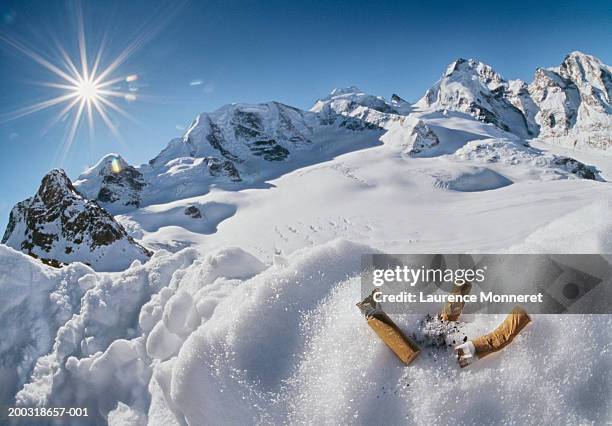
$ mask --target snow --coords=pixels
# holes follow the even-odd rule
[[[169,226],[179,226],[194,233],[205,234],[210,234],[216,232],[218,224],[232,216],[236,211],[236,207],[231,204],[212,202],[201,203],[197,201],[186,204],[184,199],[182,201],[150,206],[138,210],[132,213],[116,217],[120,222],[129,223],[128,227],[133,236],[140,238],[144,231],[149,232],[155,232],[164,227]],[[196,208],[201,217],[195,217],[189,214],[190,208]]]
[[[491,190],[501,188],[512,184],[512,181],[500,174],[487,168],[479,167],[470,167],[463,170],[458,170],[454,173],[444,173],[437,176],[438,181],[435,186],[442,189],[447,189],[456,191],[471,192]]]
[[[610,210],[612,206],[612,198],[609,197],[588,205],[578,210],[562,216],[528,236],[524,242],[511,247],[508,251],[520,253],[564,253],[571,249],[567,241],[571,241],[572,249],[582,253],[612,253],[612,225],[610,221]]]
[[[18,394],[18,402],[26,405],[42,400],[54,403],[90,405],[113,421],[128,419],[130,425],[148,418],[152,424],[196,424],[205,418],[207,424],[301,423],[306,422],[371,424],[376,423],[456,424],[487,421],[504,422],[519,421],[524,424],[569,421],[573,423],[602,422],[612,414],[605,392],[611,378],[610,316],[536,316],[529,328],[514,341],[512,349],[480,361],[468,370],[458,370],[449,348],[428,348],[415,364],[406,369],[375,337],[352,302],[360,299],[360,254],[375,251],[370,247],[337,239],[327,244],[299,250],[275,265],[266,267],[239,249],[214,253],[189,265],[151,302],[162,306],[152,332],[141,326],[142,334],[129,340],[117,338],[102,351],[85,357],[69,356],[63,368],[54,367],[53,386],[39,377]],[[487,332],[503,319],[502,314],[466,317],[462,327],[467,336]],[[418,330],[419,315],[393,317],[404,330]],[[583,350],[578,352],[566,342],[579,342]],[[192,314],[206,304],[208,315]],[[567,359],[572,359],[572,368],[568,368]],[[141,314],[140,323],[147,322]]]
[[[140,207],[108,206],[120,213],[116,218],[134,238],[156,251],[147,262],[133,261],[119,272],[104,272],[76,262],[57,270],[5,246],[0,249],[0,405],[90,407],[91,422],[114,424],[443,424],[602,424],[612,418],[612,315],[537,315],[511,347],[459,370],[450,347],[455,335],[433,345],[429,333],[440,324],[423,325],[423,315],[392,315],[395,322],[422,343],[424,353],[409,367],[402,365],[371,331],[355,305],[360,295],[361,254],[370,253],[612,253],[612,190],[609,183],[612,167],[609,155],[593,150],[571,149],[542,138],[528,141],[459,110],[409,107],[395,98],[390,102],[353,88],[335,91],[307,113],[274,103],[257,105],[235,104],[197,118],[184,137],[171,142],[152,164],[137,167],[147,183]],[[228,123],[248,112],[261,118],[262,132],[272,135],[279,129],[290,155],[282,161],[267,161],[251,154],[248,141],[230,136],[237,125]],[[206,142],[210,123],[217,123],[226,134],[227,148],[244,162],[236,161],[242,181],[209,174],[208,159],[224,156]],[[504,315],[466,315],[459,324],[459,336],[475,337],[495,328]],[[492,90],[508,84],[484,64],[473,64],[474,72],[489,83],[470,82]],[[113,154],[82,175],[78,189],[96,188],[98,176],[117,156]],[[581,177],[578,164],[595,171],[596,180]],[[523,82],[509,83],[509,91],[518,94],[525,88]],[[339,123],[362,124],[352,130]],[[423,152],[412,155],[416,143]],[[583,163],[565,161],[568,156]]]
[[[358,118],[367,122],[381,127],[385,127],[389,121],[397,121],[410,112],[411,108],[409,104],[401,99],[396,98],[390,102],[379,96],[375,96],[366,93],[354,86],[346,88],[335,89],[326,97],[318,100],[310,111],[321,114],[328,114],[331,112],[345,116]]]
[[[0,401],[9,401],[20,387],[26,382],[36,360],[47,353],[58,330],[77,310],[84,292],[93,286],[85,277],[93,271],[85,265],[75,264],[59,270],[43,266],[33,258],[0,244],[0,319],[0,334],[2,338],[0,342],[0,378],[3,385],[0,388]]]

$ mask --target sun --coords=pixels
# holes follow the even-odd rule
[[[57,108],[58,112],[44,129],[43,134],[52,126],[59,123],[66,123],[66,134],[63,140],[61,162],[65,158],[82,123],[88,128],[90,144],[94,138],[94,122],[99,118],[110,131],[118,143],[124,143],[118,131],[118,123],[113,118],[113,113],[117,113],[133,122],[138,122],[119,105],[143,99],[142,94],[137,94],[139,75],[133,72],[129,74],[117,75],[120,67],[137,51],[157,34],[178,12],[188,0],[172,0],[157,10],[141,25],[132,42],[124,44],[120,54],[109,56],[107,42],[110,38],[108,31],[104,33],[95,50],[91,51],[86,39],[86,30],[80,1],[76,0],[73,11],[76,24],[76,44],[79,50],[71,53],[54,36],[50,37],[49,47],[56,47],[55,51],[44,53],[39,48],[30,46],[25,42],[0,29],[0,43],[4,43],[31,59],[53,75],[53,80],[34,83],[57,91],[53,97],[0,115],[0,123],[17,119],[50,108]]]
[[[78,97],[81,102],[94,103],[99,102],[101,94],[100,88],[93,79],[82,79],[79,83],[74,89]]]
[[[118,103],[136,101],[136,95],[127,89],[133,89],[135,81],[139,79],[137,74],[118,76],[115,72],[144,41],[140,39],[127,45],[123,51],[103,65],[103,52],[104,44],[100,45],[97,51],[89,52],[85,36],[85,28],[81,11],[79,7],[77,17],[77,33],[78,51],[76,55],[70,55],[65,47],[54,39],[57,50],[55,55],[45,56],[38,50],[15,38],[6,33],[0,32],[0,42],[4,42],[31,59],[53,74],[54,80],[39,82],[37,84],[57,91],[53,97],[0,116],[0,122],[17,119],[50,108],[58,108],[58,112],[49,123],[44,133],[53,125],[62,122],[67,124],[61,155],[63,159],[70,148],[83,122],[89,130],[90,142],[94,136],[94,122],[98,117],[110,131],[118,142],[122,143],[122,139],[117,129],[116,121],[112,119],[112,113],[117,113],[129,119],[134,120]]]
[[[57,45],[59,53],[56,61],[44,57],[36,51],[17,40],[0,33],[0,39],[25,54],[54,75],[58,80],[37,83],[60,92],[51,98],[17,110],[8,115],[7,121],[25,116],[51,107],[62,107],[48,126],[64,121],[68,123],[61,155],[63,159],[73,143],[82,122],[86,123],[90,133],[90,140],[93,136],[95,117],[99,117],[118,142],[122,141],[110,112],[115,112],[127,118],[133,119],[118,103],[118,101],[130,102],[136,100],[136,94],[120,90],[121,83],[130,83],[139,78],[136,74],[125,76],[113,76],[114,72],[129,55],[125,52],[114,59],[105,67],[101,66],[102,51],[98,50],[91,61],[85,43],[84,28],[80,26],[79,37],[79,55],[73,59],[61,45]]]

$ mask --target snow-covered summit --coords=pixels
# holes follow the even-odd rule
[[[95,165],[83,172],[75,183],[75,187],[89,199],[95,200],[103,205],[109,203],[119,202],[122,206],[128,206],[139,207],[141,200],[141,191],[146,185],[142,173],[137,169],[129,164],[119,155],[112,153],[106,155]]]
[[[148,163],[155,169],[164,168],[170,161],[180,158],[216,158],[225,162],[227,170],[234,168],[237,174],[259,174],[263,169],[274,167],[271,164],[289,161],[299,152],[307,152],[320,147],[321,143],[329,143],[330,134],[361,131],[378,130],[374,125],[352,117],[345,117],[333,111],[305,111],[277,102],[268,102],[260,104],[249,104],[239,103],[226,105],[211,113],[202,113],[198,115],[182,138],[173,139],[166,148]]]
[[[559,140],[569,145],[607,150],[612,146],[612,75],[610,67],[602,63],[599,59],[581,52],[572,52],[566,56],[561,65],[555,68],[540,68],[536,71],[533,82],[529,86],[529,93],[538,108],[535,120],[541,129],[541,137]]]
[[[234,104],[226,105],[211,113],[203,113],[198,115],[182,138],[173,140],[169,146],[149,163],[154,167],[166,164],[169,159],[186,156],[195,157],[217,156],[239,164],[250,158],[259,157],[267,161],[283,161],[291,151],[310,144],[313,131],[312,127],[317,124],[317,117],[313,114],[276,102],[270,102],[261,104]]]
[[[89,200],[77,191],[63,170],[54,169],[45,176],[37,192],[34,196],[19,203],[12,209],[2,243],[54,265],[76,261],[87,263],[101,270],[112,270],[125,269],[134,259],[145,260],[150,256],[150,252],[128,236],[124,228],[108,213],[94,202]]]
[[[572,80],[578,86],[592,86],[601,91],[604,100],[609,103],[610,101],[610,93],[612,89],[610,86],[610,67],[604,64],[596,57],[577,51],[573,51],[565,57],[563,62],[558,69],[559,74],[564,77]]]
[[[326,104],[331,103],[340,106],[346,107],[345,111],[349,112],[358,106],[368,107],[384,113],[397,113],[396,109],[382,97],[368,94],[355,86],[351,86],[347,88],[336,88],[327,96],[317,101],[311,109],[314,112],[320,112]],[[339,114],[343,110],[337,110]]]
[[[488,65],[473,59],[467,59],[459,58],[450,64],[440,80],[417,102],[417,106],[424,109],[441,110],[452,110],[466,113],[481,121],[493,124],[502,129],[522,137],[528,137],[532,135],[524,115],[510,100],[509,85],[503,78]]]
[[[323,114],[338,114],[349,117],[355,117],[377,126],[384,127],[390,121],[394,121],[398,120],[400,115],[407,115],[410,111],[410,104],[394,94],[391,101],[386,100],[380,96],[376,96],[366,93],[353,85],[347,88],[335,89],[327,96],[317,101],[310,111]]]
[[[450,64],[440,80],[433,86],[416,105],[424,109],[460,111],[471,115],[480,121],[491,123],[504,130],[523,138],[533,137],[550,138],[572,145],[607,150],[612,144],[612,74],[609,67],[593,56],[575,51],[567,55],[559,67],[537,69],[533,81],[529,84],[519,80],[506,81],[488,65],[472,59],[458,59]]]

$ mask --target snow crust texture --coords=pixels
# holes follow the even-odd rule
[[[360,254],[376,251],[370,247],[345,241],[335,241],[321,246],[302,250],[266,266],[243,250],[230,248],[199,258],[189,250],[174,255],[158,254],[145,265],[135,265],[131,270],[114,276],[76,268],[64,288],[31,286],[31,292],[59,294],[84,293],[80,305],[64,304],[63,319],[72,316],[64,325],[43,325],[54,332],[36,335],[37,350],[26,345],[11,348],[14,355],[40,355],[22,360],[36,363],[31,376],[14,374],[17,387],[27,380],[16,396],[17,405],[74,405],[91,407],[94,421],[112,424],[202,424],[249,424],[274,423],[375,424],[383,423],[460,424],[491,420],[495,423],[518,421],[524,424],[548,424],[552,422],[599,423],[611,416],[607,390],[610,380],[610,316],[536,316],[532,325],[513,343],[513,347],[467,371],[457,369],[448,342],[426,349],[420,360],[408,369],[401,365],[368,328],[352,301],[359,300]],[[490,329],[503,319],[501,315],[480,315],[457,325],[471,337]],[[51,270],[7,248],[2,258],[11,258],[44,277]],[[397,323],[406,330],[418,330],[422,318],[415,316],[395,316]],[[580,341],[585,350],[576,352],[566,341]],[[566,368],[569,356],[576,361],[574,368]],[[111,301],[121,299],[119,307]],[[36,308],[48,309],[47,303]]]

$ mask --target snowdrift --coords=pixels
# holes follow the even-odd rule
[[[512,184],[513,182],[504,176],[490,169],[482,167],[468,167],[444,173],[435,177],[434,187],[444,189],[462,192],[474,192],[491,190],[501,188]]]
[[[114,424],[199,424],[205,419],[206,424],[308,423],[339,424],[458,424],[490,422],[548,423],[552,422],[599,423],[612,416],[608,395],[612,371],[610,349],[612,318],[608,316],[537,316],[531,326],[518,337],[511,350],[492,355],[467,371],[458,370],[450,347],[445,344],[428,348],[410,368],[405,368],[371,331],[353,304],[360,299],[360,254],[374,251],[370,247],[345,241],[336,241],[277,258],[270,267],[240,249],[225,249],[198,259],[190,248],[174,255],[157,254],[144,266],[138,264],[121,274],[94,273],[85,266],[71,272],[87,289],[81,306],[72,309],[73,317],[42,340],[36,363],[33,374],[16,396],[17,405],[62,405],[91,407],[92,420]],[[491,329],[504,318],[498,314],[467,317],[461,332],[476,336]],[[423,316],[393,316],[401,329],[419,331]],[[33,265],[28,257],[11,251],[2,253],[2,258],[15,258],[15,264]],[[581,352],[566,342],[581,342]],[[1,324],[9,317],[4,309]]]

